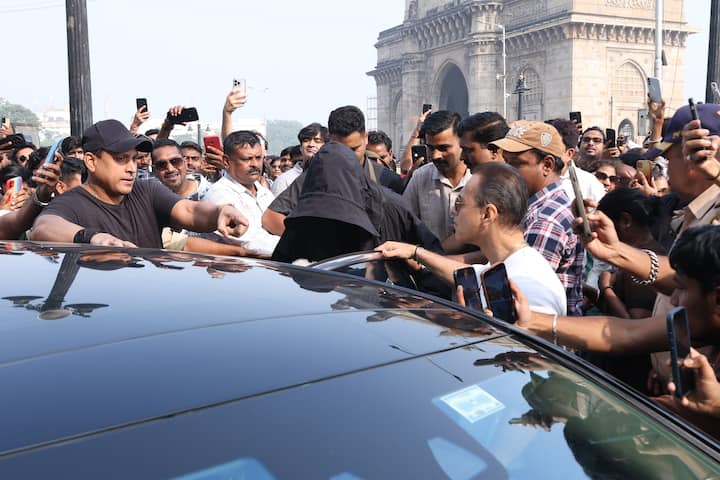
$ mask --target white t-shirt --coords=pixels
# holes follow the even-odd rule
[[[529,304],[532,310],[561,315],[567,315],[567,299],[565,290],[554,270],[540,253],[529,245],[513,253],[504,260],[508,278],[515,282],[528,299]],[[480,285],[480,274],[491,267],[490,263],[473,265]],[[481,288],[480,294],[484,305],[488,305]]]
[[[575,170],[582,195],[584,199],[590,199],[597,203],[603,198],[606,192],[604,187],[596,177],[591,173],[577,167],[575,167]],[[575,196],[568,170],[565,174],[560,176],[563,188],[571,200],[575,200]]]

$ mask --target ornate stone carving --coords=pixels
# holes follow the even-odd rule
[[[655,9],[655,0],[606,0],[606,5],[612,7],[630,8],[637,9]]]

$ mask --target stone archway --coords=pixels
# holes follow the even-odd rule
[[[441,82],[440,81],[439,109],[444,110],[449,110],[458,113],[462,118],[466,118],[469,114],[469,99],[467,83],[463,74],[459,68],[455,64],[450,64],[446,69]]]

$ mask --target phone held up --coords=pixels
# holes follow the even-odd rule
[[[422,108],[422,112],[423,114],[432,109],[432,104],[429,104],[425,103],[427,104],[423,104]]]
[[[569,112],[569,119],[574,122],[578,125],[582,125],[582,115],[580,111],[571,111],[573,112]]]
[[[145,112],[149,111],[148,110],[147,106],[148,106],[146,98],[136,98],[136,110],[138,110],[138,111],[143,107],[145,107]]]
[[[637,160],[636,165],[636,170],[640,171],[649,181],[652,176],[653,166],[653,162],[649,160],[645,160],[641,159],[642,160]]]
[[[47,154],[44,161],[45,164],[54,163],[56,163],[55,154],[58,150],[60,147],[63,139],[61,138],[54,141]]]
[[[494,317],[509,323],[515,323],[517,319],[512,292],[510,288],[505,266],[503,263],[499,263],[481,273],[481,280],[484,296],[489,309],[492,310]]]
[[[610,128],[606,128],[605,133],[606,141],[606,145],[611,148],[617,146],[616,139],[616,132],[614,129]]]
[[[219,136],[215,135],[208,135],[203,138],[203,142],[206,150],[207,152],[208,147],[212,147],[217,149],[221,151],[223,150],[222,145],[221,145]]]
[[[483,310],[479,287],[476,274],[473,266],[458,269],[453,272],[454,279],[456,290],[458,285],[462,285],[465,302],[467,306],[475,310],[481,311]]]
[[[582,193],[575,169],[575,166],[571,163],[568,169],[569,176],[575,196],[575,205],[578,217],[582,218],[582,233],[584,237],[589,239],[591,236],[591,229],[587,218],[587,214],[584,203]]]
[[[661,87],[659,78],[655,77],[647,77],[648,91],[648,96],[651,102],[658,103],[662,103],[662,98]]]
[[[418,160],[422,159],[422,164],[428,163],[429,157],[429,150],[427,145],[415,145],[411,147],[411,152],[413,164],[419,161]]]
[[[197,121],[199,118],[197,110],[193,106],[188,108],[183,108],[179,115],[170,115],[168,118],[172,124],[176,124]]]
[[[232,90],[236,91],[242,95],[242,96],[246,96],[246,81],[243,77],[239,79],[233,79],[233,85]]]
[[[676,387],[675,396],[679,398],[685,395],[694,388],[694,373],[690,370],[686,370],[680,364],[685,358],[689,356],[691,344],[688,320],[686,311],[684,307],[677,307],[667,313],[667,324],[668,338],[670,347],[672,375]]]
[[[11,192],[16,193],[22,191],[22,177],[18,176],[10,178],[6,181],[4,193]]]

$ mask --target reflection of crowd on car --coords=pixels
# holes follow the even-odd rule
[[[393,141],[383,131],[367,131],[362,110],[350,105],[332,110],[326,124],[312,123],[298,131],[298,145],[283,145],[279,156],[268,155],[268,141],[259,132],[232,129],[232,114],[247,101],[243,91],[232,90],[224,103],[222,134],[218,141],[177,143],[169,138],[182,107],[171,107],[161,129],[140,134],[140,127],[150,117],[146,105],[137,110],[129,128],[116,120],[102,120],[88,127],[81,137],[66,137],[54,156],[30,143],[7,123],[0,128],[0,239],[65,242],[107,246],[163,248],[168,250],[310,262],[360,250],[377,250],[384,258],[404,261],[411,272],[431,272],[451,290],[454,270],[472,265],[478,278],[490,267],[503,262],[513,291],[519,327],[569,348],[713,434],[720,432],[720,385],[716,378],[720,320],[720,104],[697,104],[698,120],[693,120],[689,106],[680,106],[671,118],[665,118],[665,103],[647,102],[652,132],[639,144],[632,138],[607,139],[605,129],[565,119],[508,122],[496,112],[481,112],[464,119],[454,112],[429,110],[421,115],[399,157],[395,155]],[[695,373],[695,388],[677,399],[668,364],[666,314],[675,306],[686,307],[694,348],[682,365]],[[574,208],[573,175],[589,213],[583,219]],[[463,304],[465,292],[458,288],[451,295]],[[591,235],[582,233],[586,221]]]

